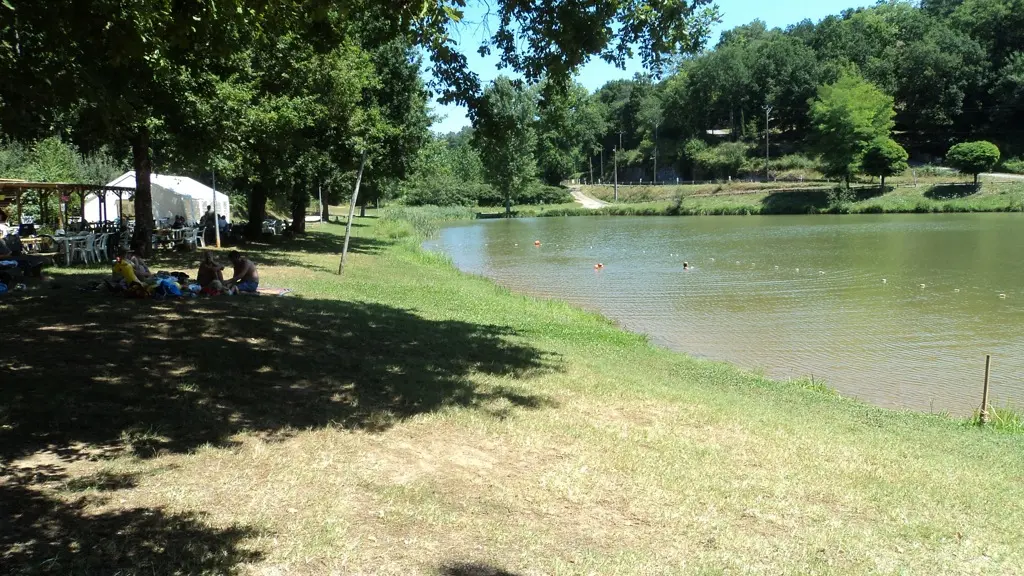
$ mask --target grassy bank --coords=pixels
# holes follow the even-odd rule
[[[287,574],[768,574],[1018,573],[1024,562],[1024,448],[1018,435],[970,426],[941,416],[892,412],[845,400],[805,381],[777,382],[727,366],[666,351],[575,307],[513,294],[484,279],[460,274],[442,257],[420,251],[416,231],[435,225],[386,215],[356,221],[351,262],[343,279],[335,276],[342,226],[320,225],[308,239],[245,248],[261,265],[263,285],[294,288],[295,296],[164,302],[123,300],[73,289],[83,273],[57,278],[56,286],[0,299],[0,314],[19,331],[5,342],[0,385],[0,562],[6,573]],[[159,262],[157,268],[193,267],[194,256]]]
[[[1024,182],[983,182],[977,189],[970,185],[924,184],[918,187],[904,187],[890,188],[883,194],[875,187],[862,187],[852,190],[849,196],[836,195],[832,190],[823,188],[809,189],[790,188],[789,182],[786,189],[749,188],[742,185],[728,186],[717,192],[698,192],[691,190],[675,190],[671,200],[664,197],[673,187],[660,191],[657,199],[649,200],[650,193],[620,191],[620,200],[643,198],[641,202],[623,202],[597,210],[585,210],[578,207],[566,210],[550,211],[544,215],[745,215],[753,214],[888,213],[995,212],[1024,211]],[[602,198],[608,194],[584,187],[584,192]]]

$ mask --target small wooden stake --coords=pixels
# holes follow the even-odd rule
[[[991,362],[991,355],[987,353],[986,358],[982,402],[980,414],[980,423],[985,424],[989,421],[988,406],[989,386]]]
[[[366,152],[363,152],[353,194],[351,199],[342,254],[339,265],[338,274],[342,275],[349,244],[352,222],[353,219],[363,172],[366,160]]]

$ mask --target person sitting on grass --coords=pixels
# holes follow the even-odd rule
[[[197,282],[203,289],[207,288],[215,281],[222,285],[224,281],[223,272],[224,267],[215,261],[209,251],[205,251],[199,265],[197,276]]]
[[[11,246],[0,236],[0,261],[14,261],[25,276],[40,277],[44,261],[42,258],[35,256],[30,256],[22,254],[20,240],[16,237],[11,237]]]
[[[258,291],[259,279],[257,268],[250,260],[242,255],[237,251],[231,251],[229,256],[234,268],[234,274],[232,278],[225,283],[228,288],[235,288],[238,292],[249,293],[255,293]]]
[[[143,259],[137,255],[134,249],[129,249],[124,256],[124,260],[131,264],[132,267],[136,276],[140,282],[145,282],[152,277],[152,273]]]
[[[123,282],[123,288],[134,284],[141,284],[136,274],[134,267],[128,257],[131,252],[124,249],[119,249],[112,269],[113,281],[111,285],[112,288],[119,285]]]

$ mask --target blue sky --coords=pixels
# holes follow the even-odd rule
[[[723,20],[713,31],[708,46],[714,46],[721,32],[757,19],[763,20],[769,28],[778,27],[783,28],[807,18],[817,21],[831,14],[836,14],[848,8],[874,4],[861,0],[716,0]],[[484,11],[479,3],[469,0],[463,25],[459,27],[457,34],[461,51],[466,55],[470,69],[477,73],[484,84],[501,74],[512,75],[509,70],[499,70],[497,66],[498,56],[481,57],[476,51],[482,40],[487,36]],[[644,69],[638,59],[629,62],[624,70],[596,58],[582,68],[576,79],[592,92],[612,79],[629,78]],[[434,101],[432,106],[435,114],[444,117],[431,128],[436,132],[441,133],[456,131],[469,124],[465,108],[453,105],[443,106]],[[490,32],[496,28],[496,24],[491,21]]]

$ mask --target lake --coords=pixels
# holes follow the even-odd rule
[[[843,393],[881,406],[968,414],[980,405],[985,353],[993,353],[992,400],[995,405],[1024,407],[1024,214],[951,214],[933,215],[673,217],[578,217],[478,221],[446,228],[425,247],[447,253],[461,270],[489,277],[512,289],[546,298],[559,298],[605,314],[627,329],[649,335],[654,343],[702,357],[726,361],[779,378],[813,376]],[[684,272],[684,260],[695,268]]]

